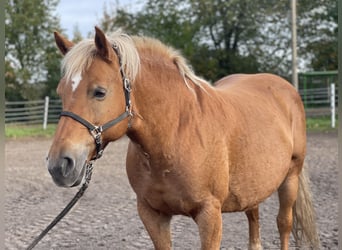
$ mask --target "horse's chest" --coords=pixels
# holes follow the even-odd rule
[[[173,173],[172,169],[166,169],[157,174],[155,173],[150,173],[146,172],[144,178],[143,184],[144,188],[137,192],[140,192],[140,197],[143,197],[146,202],[153,208],[158,211],[171,214],[187,214],[191,208],[191,199],[189,194],[184,185],[184,181],[180,181],[179,177],[175,177],[176,173]]]
[[[156,169],[152,162],[146,161],[143,164],[143,169],[140,173],[140,178],[132,185],[140,186],[135,190],[138,194],[138,196],[143,197],[145,201],[147,201],[150,206],[156,210],[163,211],[164,213],[177,214],[187,214],[191,211],[193,204],[189,186],[191,180],[187,179],[188,173],[184,170],[180,171],[174,164],[169,161],[166,161],[163,166]]]

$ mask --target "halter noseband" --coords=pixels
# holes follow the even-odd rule
[[[120,69],[120,73],[122,77],[124,93],[125,95],[125,104],[126,102],[125,112],[124,112],[116,118],[108,122],[101,126],[94,125],[73,112],[67,111],[62,111],[60,116],[64,116],[69,117],[80,123],[87,128],[94,139],[96,147],[96,156],[91,160],[95,160],[101,157],[103,153],[102,140],[102,132],[117,124],[123,120],[128,117],[132,117],[133,115],[131,109],[131,98],[130,100],[131,85],[130,80],[127,78],[123,68],[121,56],[118,46],[115,43],[112,47],[116,53],[118,57],[119,65]]]

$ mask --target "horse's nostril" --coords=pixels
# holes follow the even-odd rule
[[[63,157],[65,158],[62,158],[60,163],[61,171],[63,176],[66,177],[71,173],[75,166],[74,160],[72,158],[68,157]]]

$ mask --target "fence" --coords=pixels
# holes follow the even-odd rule
[[[27,125],[36,124],[42,124],[43,128],[46,129],[47,124],[58,123],[59,115],[62,109],[60,100],[52,100],[48,97],[46,97],[45,100],[27,101],[5,102],[5,124],[29,124]]]
[[[330,116],[331,120],[331,125],[333,129],[336,124],[336,119],[338,99],[338,95],[337,93],[338,89],[336,88],[334,83],[332,83],[326,88],[299,89],[299,92],[302,98],[304,105],[307,117],[313,117]]]
[[[47,96],[44,100],[13,102],[5,102],[5,124],[42,124],[44,130],[48,124],[57,123],[61,109],[61,100],[50,100]],[[331,84],[330,88],[321,88],[298,90],[301,96],[305,107],[307,117],[331,116],[331,121],[332,127],[335,127],[335,123],[336,109],[338,101],[337,89],[334,84]]]

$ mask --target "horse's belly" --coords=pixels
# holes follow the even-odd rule
[[[257,205],[262,202],[274,192],[263,192],[263,195],[253,196],[247,196],[243,193],[238,193],[230,192],[227,198],[222,207],[222,212],[238,212],[245,211],[249,210],[253,208]]]
[[[250,171],[234,173],[230,176],[229,187],[229,193],[222,207],[222,212],[227,212],[246,211],[254,207],[263,201],[276,191],[286,177],[288,173],[290,164],[290,160],[286,162],[284,159],[283,164],[276,166],[278,165],[263,166],[263,168],[256,168]]]

